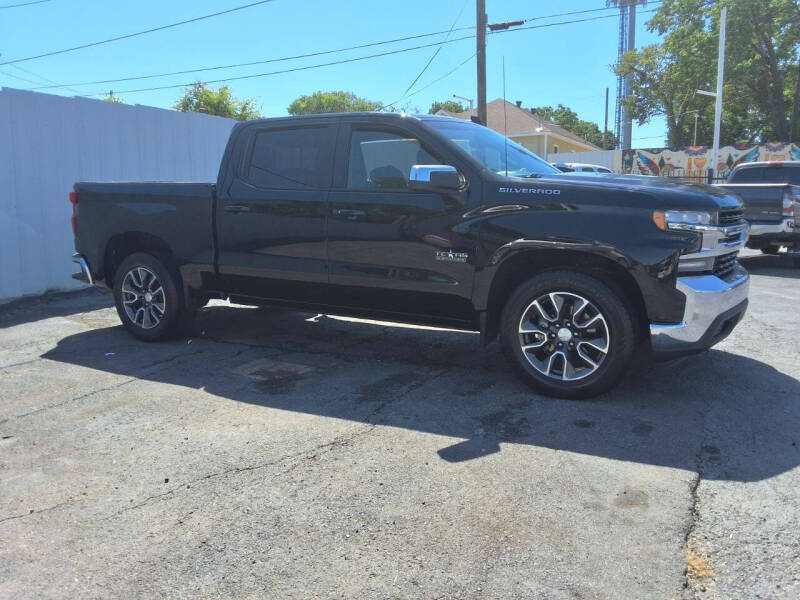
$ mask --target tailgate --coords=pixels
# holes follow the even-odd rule
[[[788,184],[723,184],[719,186],[737,195],[742,199],[744,206],[744,218],[751,223],[780,223],[782,219],[782,203],[784,192],[788,188]]]

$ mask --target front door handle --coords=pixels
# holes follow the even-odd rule
[[[340,216],[346,217],[349,219],[354,219],[358,217],[366,215],[365,211],[356,209],[337,209],[333,211],[335,215]]]
[[[244,205],[227,205],[223,208],[228,212],[236,214],[243,212],[251,212],[251,207]]]

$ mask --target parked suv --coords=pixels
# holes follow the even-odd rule
[[[748,233],[739,199],[719,188],[639,177],[580,178],[565,175],[524,148],[481,125],[447,117],[354,113],[260,120],[238,124],[232,131],[216,183],[76,183],[71,196],[79,278],[113,289],[119,318],[130,332],[144,341],[162,340],[209,298],[228,298],[235,303],[289,306],[293,308],[479,331],[484,344],[499,336],[505,354],[522,377],[542,393],[571,398],[587,397],[607,390],[624,374],[634,353],[651,350],[660,359],[705,350],[729,334],[746,310],[749,277],[735,259]]]

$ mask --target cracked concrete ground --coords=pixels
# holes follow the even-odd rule
[[[535,396],[511,374],[495,345],[481,350],[476,335],[218,304],[203,310],[193,335],[158,345],[137,342],[120,327],[108,297],[93,291],[41,298],[0,308],[0,598],[641,598],[800,598],[800,310],[800,274],[785,257],[748,256],[743,262],[754,273],[749,314],[730,338],[709,353],[627,378],[616,390],[590,402],[571,402]]]

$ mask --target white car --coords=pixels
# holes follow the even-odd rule
[[[607,174],[613,174],[613,171],[604,166],[583,163],[563,162],[551,163],[557,168],[563,172],[577,172],[584,173]]]

